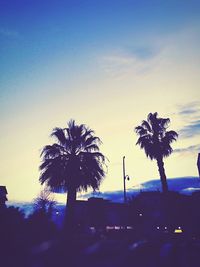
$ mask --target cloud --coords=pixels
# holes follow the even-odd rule
[[[180,116],[180,120],[182,120],[184,125],[179,131],[180,136],[184,138],[190,138],[200,134],[200,107],[199,109],[200,104],[197,100],[196,102],[193,102],[180,107],[179,108],[178,115]]]
[[[154,58],[158,53],[158,51],[154,48],[151,46],[141,46],[137,47],[129,48],[127,49],[129,56],[132,56],[138,58],[136,59],[142,60],[146,60]]]
[[[174,153],[187,153],[200,152],[200,144],[195,145],[189,146],[185,148],[179,148],[174,150]]]
[[[181,115],[188,115],[197,113],[197,110],[193,109],[185,109],[181,111],[178,113]]]
[[[187,125],[179,131],[179,133],[182,137],[187,138],[189,138],[200,134],[200,120],[198,120],[191,123],[192,124]]]
[[[19,33],[19,32],[3,28],[0,28],[0,35],[8,38],[18,38],[20,36]]]
[[[149,73],[150,70],[152,70],[153,66],[156,65],[154,61],[158,53],[157,51],[157,53],[152,49],[147,47],[143,47],[141,48],[137,48],[129,49],[114,53],[112,53],[109,55],[103,56],[101,60],[101,65],[106,73],[112,76],[113,77],[117,77],[119,78],[130,75],[137,76],[143,76]]]
[[[132,39],[125,44],[121,44],[120,39],[115,48],[103,55],[100,60],[100,64],[106,73],[115,78],[125,78],[129,77],[133,79],[137,78],[140,79],[148,77],[155,80],[153,87],[158,84],[175,80],[171,85],[176,84],[178,80],[188,80],[190,76],[193,77],[198,76],[197,70],[199,65],[199,57],[198,57],[200,38],[199,39],[200,33],[198,28],[194,24],[190,24],[174,32],[166,33],[161,36],[156,34],[143,36],[143,39],[139,36],[133,41]],[[191,82],[189,86],[193,86]],[[169,83],[167,87],[171,87]],[[191,92],[196,89],[194,87]],[[186,87],[186,82],[183,87]],[[148,87],[152,86],[150,83]]]
[[[179,109],[179,110],[178,114],[182,116],[195,115],[196,115],[200,114],[200,103],[199,101],[195,101],[178,107]]]
[[[200,180],[198,177],[190,176],[192,177],[185,176],[187,177],[179,177],[169,178],[168,181],[168,185],[170,190],[188,193],[192,193],[197,190],[200,190]],[[159,192],[157,191],[161,191],[161,184],[160,179],[154,179],[140,184],[131,188],[127,189],[126,194],[127,192],[127,198],[129,199],[134,196],[135,196],[142,192],[154,191]],[[110,191],[100,192],[97,194],[86,194],[81,198],[85,200],[86,200],[91,197],[97,197],[106,199],[115,202],[123,202],[124,200],[124,194],[123,190],[119,190],[115,191]]]

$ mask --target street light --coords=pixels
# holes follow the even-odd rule
[[[125,174],[125,156],[123,156],[123,177],[124,191],[124,203],[127,203],[126,186],[126,179],[129,180],[130,180],[129,176]]]

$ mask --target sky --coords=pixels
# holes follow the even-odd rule
[[[40,1],[30,0],[0,0],[0,119],[1,123],[0,184],[7,186],[9,200],[30,201],[40,192],[39,175],[40,155],[42,147],[53,142],[50,135],[54,127],[65,127],[69,119],[75,119],[78,124],[84,123],[95,131],[102,141],[101,150],[109,160],[107,174],[100,188],[101,192],[123,189],[122,158],[126,156],[126,172],[131,178],[127,183],[128,188],[151,179],[159,178],[156,162],[148,160],[143,151],[136,145],[137,139],[134,129],[151,112],[158,112],[160,117],[171,118],[170,129],[175,130],[179,135],[177,142],[173,144],[174,152],[165,162],[166,173],[168,178],[188,176],[198,176],[196,164],[198,151],[200,153],[200,50],[200,2],[193,0],[145,0],[47,0]]]

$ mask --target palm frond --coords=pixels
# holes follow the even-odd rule
[[[147,122],[149,121],[143,120],[141,124],[141,125],[146,131],[151,132],[152,130],[150,124]]]
[[[99,146],[95,144],[92,144],[87,146],[86,145],[85,150],[88,152],[99,151]]]
[[[139,135],[141,136],[147,134],[147,130],[142,126],[139,126],[135,127],[135,132]]]
[[[47,159],[49,158],[53,158],[60,155],[64,153],[64,147],[60,145],[55,143],[56,144],[50,145],[45,146],[42,150],[41,155],[42,156]]]
[[[55,137],[60,145],[65,146],[66,140],[65,134],[63,129],[56,127],[58,128],[54,128],[52,134],[51,132],[51,137]]]
[[[93,144],[101,144],[101,139],[100,141],[99,137],[93,136],[91,136],[85,140],[85,147],[86,147]]]

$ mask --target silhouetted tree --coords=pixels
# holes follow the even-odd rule
[[[88,128],[83,124],[77,125],[74,120],[70,120],[66,128],[63,129],[59,128],[55,128],[52,133],[51,136],[56,138],[57,142],[52,145],[48,145],[44,147],[41,154],[43,163],[40,166],[41,174],[39,179],[42,184],[46,183],[52,190],[64,190],[67,194],[67,216],[68,228],[73,227],[73,209],[76,199],[77,191],[86,191],[90,186],[94,190],[99,188],[99,186],[105,174],[104,166],[105,162],[105,158],[103,154],[99,152],[99,146],[101,143],[100,139],[94,135],[94,131]]]
[[[142,121],[141,125],[136,127],[135,130],[139,136],[138,140],[136,144],[141,146],[140,147],[145,150],[145,155],[151,159],[151,160],[155,159],[157,162],[159,172],[162,185],[162,189],[164,193],[168,191],[168,187],[166,177],[164,166],[163,158],[169,156],[173,150],[170,144],[177,139],[178,135],[175,131],[167,131],[170,122],[170,118],[159,118],[157,112],[154,113],[149,113],[147,119]]]
[[[34,199],[34,208],[36,212],[42,212],[48,216],[50,219],[52,216],[52,214],[56,204],[56,202],[52,196],[51,194],[52,194],[49,188],[45,187],[40,193],[37,198]]]

